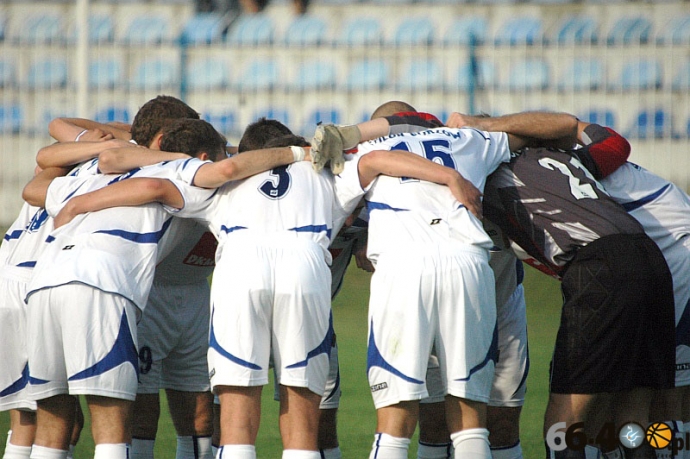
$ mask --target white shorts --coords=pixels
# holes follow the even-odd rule
[[[676,332],[676,386],[678,387],[690,385],[690,238],[685,238],[685,244],[677,244],[667,250],[664,254],[673,277],[675,308]]]
[[[65,393],[95,395],[134,401],[136,395],[138,366],[136,339],[136,306],[124,297],[104,292],[83,284],[74,283],[38,291],[30,296],[27,310],[28,332],[28,353],[30,368],[30,393],[34,401]]]
[[[333,409],[338,409],[341,395],[340,378],[338,356],[338,348],[336,342],[336,338],[334,333],[333,338],[333,344],[330,353],[330,364],[328,377],[324,393],[321,400],[319,408],[322,410]],[[279,401],[280,399],[279,385],[275,382],[274,387],[274,400]]]
[[[429,356],[434,346],[439,363],[443,393],[480,402],[488,402],[493,375],[497,341],[494,275],[488,264],[488,255],[485,251],[471,247],[440,247],[435,246],[414,250],[407,250],[402,254],[384,254],[379,257],[375,273],[372,278],[369,308],[368,377],[376,409],[409,400],[420,400],[428,396],[425,380]]]
[[[496,363],[489,401],[488,405],[503,407],[518,407],[523,405],[526,391],[526,382],[529,365],[528,356],[526,314],[524,288],[520,283],[506,303],[497,309],[498,347],[498,359]],[[429,358],[426,380],[429,396],[420,403],[436,403],[443,402],[445,398],[438,359],[433,355]]]
[[[529,365],[527,337],[526,310],[523,284],[519,284],[515,289],[513,293],[505,303],[497,308],[498,346],[498,359],[496,363],[494,377],[489,402],[490,406],[518,407],[523,405],[526,389],[526,382]]]
[[[270,241],[259,241],[244,236],[228,239],[222,252],[229,255],[219,260],[215,269],[211,293],[212,299],[211,331],[208,361],[212,385],[249,386],[265,385],[268,381],[269,357],[273,359],[278,382],[286,386],[303,387],[323,396],[329,369],[329,355],[332,343],[332,331],[330,301],[331,276],[321,247],[311,240],[274,238]]]
[[[0,412],[15,409],[36,410],[36,402],[28,399],[28,383],[29,379],[28,368],[26,307],[23,300],[26,294],[27,280],[16,278],[8,278],[3,271],[3,277],[0,277],[0,290],[2,294],[0,300],[0,334],[2,341],[0,348]]]
[[[185,285],[154,284],[151,290],[146,308],[138,325],[139,363],[140,374],[137,394],[157,394],[160,389],[170,389],[189,392],[204,392],[210,390],[207,359],[210,312],[210,290],[207,280]]]

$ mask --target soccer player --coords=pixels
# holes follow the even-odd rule
[[[630,146],[622,137],[598,125],[581,125],[571,115],[572,134],[563,136],[566,145],[579,141],[583,151],[564,151],[553,148],[527,148],[495,172],[487,183],[484,203],[486,216],[500,226],[511,240],[547,270],[561,277],[564,300],[562,317],[552,362],[550,393],[544,428],[545,435],[559,421],[569,426],[583,421],[586,435],[594,439],[604,420],[610,420],[609,407],[629,403],[632,396],[637,405],[623,415],[646,426],[651,388],[664,389],[672,387],[674,380],[673,285],[666,261],[656,244],[646,235],[641,225],[607,194],[582,163],[598,168],[605,176],[627,158]],[[503,130],[516,135],[535,137],[534,129],[546,129],[567,115],[524,113],[495,118],[469,117],[454,113],[449,121],[450,125]],[[585,458],[585,452],[568,448],[548,453],[554,458]],[[601,161],[598,166],[592,165],[586,154]],[[638,448],[633,454],[650,454],[645,448]],[[541,116],[545,124],[535,126],[534,119]]]

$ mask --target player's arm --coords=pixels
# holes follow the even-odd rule
[[[136,177],[114,183],[103,188],[71,198],[55,217],[55,228],[59,227],[69,222],[75,217],[80,214],[116,207],[134,206],[156,202],[178,209],[184,207],[184,200],[179,190],[170,180],[155,178]]]
[[[22,194],[22,198],[29,204],[36,207],[44,207],[46,199],[48,187],[52,182],[54,178],[63,176],[68,173],[68,169],[59,167],[49,167],[38,173],[24,188]]]
[[[96,157],[104,150],[121,146],[127,142],[119,140],[113,139],[111,140],[99,141],[60,142],[41,148],[37,154],[36,161],[39,166],[44,169],[50,167],[61,167],[72,166]]]
[[[582,161],[594,175],[598,179],[604,178],[613,172],[627,161],[631,151],[631,146],[627,140],[611,128],[579,121],[578,126],[577,142],[584,148],[574,151],[582,160],[587,154],[595,164],[591,166],[585,161]]]
[[[205,164],[199,168],[193,180],[193,185],[204,188],[216,188],[228,182],[243,179],[253,175],[298,161],[311,159],[309,148],[295,147],[279,147],[245,152],[217,162]],[[304,152],[304,156],[299,152]]]
[[[131,139],[131,135],[128,129],[128,125],[121,123],[115,124],[106,124],[82,118],[55,118],[49,124],[49,132],[52,137],[60,142],[74,141],[80,135],[86,135],[85,131],[93,131],[98,130],[115,138],[127,141]]]
[[[456,199],[480,219],[482,214],[481,192],[469,181],[464,178],[457,170],[435,163],[410,152],[399,150],[375,150],[361,157],[358,163],[358,170],[361,186],[366,189],[378,175],[386,175],[396,177],[409,177],[436,183],[448,186]]]
[[[190,158],[190,156],[183,153],[169,152],[148,149],[148,148],[127,143],[127,145],[102,151],[98,156],[99,160],[99,168],[104,174],[119,173],[123,173],[136,168],[159,163],[165,161],[170,161]]]
[[[575,116],[565,113],[543,112],[524,112],[496,117],[472,116],[453,112],[447,122],[448,127],[459,128],[468,127],[491,132],[504,132],[508,134],[509,146],[511,151],[516,151],[528,146],[545,146],[548,141],[553,146],[560,148],[571,148],[577,141],[578,120]]]

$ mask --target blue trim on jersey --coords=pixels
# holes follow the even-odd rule
[[[22,371],[20,378],[14,382],[9,386],[1,391],[0,392],[0,398],[9,396],[17,393],[26,387],[29,382],[29,368],[27,363]]]
[[[377,202],[369,201],[367,201],[367,210],[371,212],[373,210],[392,210],[397,212],[398,211],[409,211],[409,209],[397,208],[395,208],[386,204]]]
[[[160,231],[158,231],[147,233],[139,233],[120,230],[100,230],[95,232],[94,234],[106,234],[119,237],[138,243],[158,243],[164,235],[172,221],[172,217],[165,221]]]
[[[690,347],[690,299],[685,307],[682,315],[676,327],[676,346],[683,345]]]
[[[85,183],[81,183],[78,187],[69,194],[68,194],[66,198],[62,201],[63,203],[69,200]]]
[[[52,243],[55,239],[55,237],[51,235],[50,235],[46,238],[45,242],[48,243]]]
[[[247,229],[247,227],[240,226],[236,226],[232,227],[229,228],[224,225],[222,225],[220,229],[221,231],[226,233],[228,234],[233,232],[237,230]]]
[[[241,366],[254,370],[263,370],[260,366],[242,359],[233,355],[223,348],[218,342],[215,336],[215,332],[213,324],[213,317],[215,313],[215,309],[213,309],[211,319],[211,323],[209,339],[209,347],[216,350],[219,354],[231,361]]]
[[[120,322],[119,331],[112,348],[104,358],[90,367],[69,377],[67,381],[74,381],[81,380],[101,375],[121,365],[128,363],[134,368],[138,377],[139,373],[138,354],[129,326],[126,311],[123,311]]]
[[[36,378],[29,375],[29,384],[32,385],[40,385],[49,383],[49,381]]]
[[[288,229],[289,231],[302,232],[320,233],[325,231],[329,240],[331,237],[332,229],[330,229],[325,225],[306,225],[308,226],[297,227]]]
[[[305,367],[307,366],[310,359],[324,353],[330,357],[330,350],[332,346],[334,333],[332,311],[329,317],[329,325],[328,330],[322,342],[314,349],[308,352],[306,359],[302,361],[286,366],[287,369],[291,369]]]
[[[19,229],[21,230],[16,230],[10,233],[9,232],[4,235],[3,239],[4,241],[8,241],[19,238],[23,231],[23,230]]]
[[[497,324],[494,329],[493,334],[492,341],[485,357],[484,360],[474,367],[470,369],[467,378],[461,378],[454,380],[456,381],[469,381],[472,375],[477,372],[483,368],[492,360],[495,364],[497,360],[498,352],[498,329]]]
[[[18,266],[16,267],[29,268],[34,268],[36,264],[36,261],[26,261],[28,262],[23,262],[15,266]]]
[[[664,192],[672,185],[668,184],[655,192],[649,195],[638,200],[627,203],[622,204],[624,208],[628,213],[639,208],[645,205],[659,197]]]
[[[390,364],[385,360],[376,346],[373,328],[373,320],[370,326],[371,332],[369,338],[367,354],[367,373],[372,367],[377,366],[408,382],[416,384],[424,384],[424,382],[405,375]]]

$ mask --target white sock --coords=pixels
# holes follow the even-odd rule
[[[216,459],[256,459],[256,451],[254,445],[222,445],[219,449]]]
[[[98,444],[95,446],[94,459],[129,459],[130,445],[125,443],[119,443],[117,444]]]
[[[342,459],[342,454],[340,449],[339,446],[338,447],[326,449],[322,449],[320,450],[321,456],[323,459]]]
[[[452,444],[450,443],[435,444],[419,441],[418,446],[417,455],[417,459],[447,459],[452,457]]]
[[[407,459],[407,454],[411,439],[395,437],[384,433],[375,433],[375,438],[369,458],[372,459]]]
[[[154,459],[154,453],[155,439],[133,438],[130,449],[130,459]]]
[[[194,436],[177,436],[177,444],[176,459],[213,459],[212,441],[210,436],[204,436],[200,437]]]
[[[67,459],[73,459],[74,457],[75,445],[70,444],[68,450]]]
[[[12,430],[10,428],[7,433],[6,445],[9,445],[12,434]]]
[[[30,459],[66,459],[67,454],[67,450],[62,450],[33,445],[31,449]]]
[[[291,449],[283,450],[282,459],[320,459],[321,457],[319,451],[301,450]]]
[[[489,433],[487,429],[483,428],[473,428],[459,431],[451,434],[451,438],[455,451],[454,458],[491,459],[491,453],[488,438]]]
[[[493,459],[523,459],[521,445],[519,441],[512,446],[502,447],[491,447],[490,451]]]
[[[8,439],[3,457],[3,459],[29,459],[32,450],[31,446],[20,446],[11,444]]]

